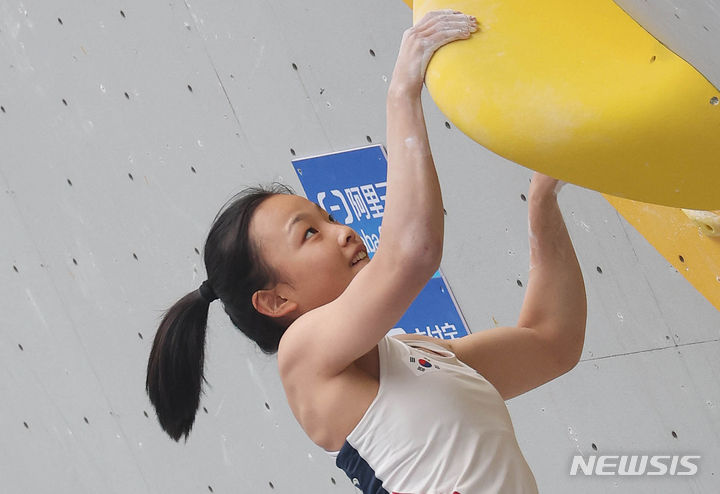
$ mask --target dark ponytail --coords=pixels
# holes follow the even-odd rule
[[[209,286],[223,303],[225,311],[235,326],[256,342],[263,352],[270,354],[277,352],[279,342],[286,328],[274,320],[257,312],[251,302],[252,294],[275,281],[273,272],[264,263],[249,234],[249,226],[254,212],[265,199],[276,194],[293,194],[285,185],[274,184],[269,188],[255,187],[246,189],[229,201],[214,220],[205,244],[204,256]],[[196,289],[178,301],[164,315],[154,340],[147,367],[146,390],[158,416],[161,427],[177,442],[184,434],[186,441],[192,427],[199,404],[204,378],[204,352],[209,302]]]

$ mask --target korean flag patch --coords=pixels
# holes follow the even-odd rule
[[[417,375],[423,375],[428,372],[436,370],[440,368],[438,365],[431,361],[431,359],[427,357],[417,357],[413,355],[408,356],[407,364],[413,371]]]

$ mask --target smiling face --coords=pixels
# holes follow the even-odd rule
[[[257,293],[253,300],[254,305],[262,313],[291,321],[308,311],[330,302],[339,296],[368,261],[366,249],[361,239],[350,227],[336,222],[330,215],[315,204],[300,196],[280,194],[269,197],[256,210],[251,221],[249,233],[261,257],[276,276],[277,284]]]

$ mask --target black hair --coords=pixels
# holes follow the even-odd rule
[[[287,328],[280,323],[258,312],[252,304],[251,297],[255,291],[265,288],[275,281],[273,271],[265,264],[249,234],[249,226],[255,211],[264,200],[276,194],[293,194],[292,190],[284,185],[275,183],[267,187],[261,186],[246,188],[230,200],[217,215],[209,232],[204,248],[204,260],[209,284],[222,303],[233,324],[256,343],[264,353],[272,355],[277,352],[280,339]],[[194,422],[202,391],[205,344],[209,302],[197,289],[182,297],[165,313],[155,336],[147,367],[146,390],[155,409],[161,426],[176,442],[184,435],[186,441]]]

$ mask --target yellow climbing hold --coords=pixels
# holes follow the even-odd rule
[[[700,232],[696,223],[685,214],[681,209],[644,203],[606,195],[605,197],[646,240],[696,288],[716,309],[720,310],[720,237],[710,237]]]
[[[502,156],[527,167],[584,187],[633,200],[697,210],[720,210],[720,197],[714,184],[720,183],[720,92],[693,67],[663,45],[611,0],[414,0],[414,17],[416,21],[430,10],[452,8],[477,17],[481,29],[469,39],[442,47],[429,63],[425,83],[438,106],[459,129],[484,146]]]
[[[713,237],[720,237],[720,211],[700,211],[684,209],[682,211],[698,226],[702,234]]]

